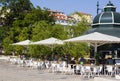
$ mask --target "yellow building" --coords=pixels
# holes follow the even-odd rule
[[[89,23],[91,24],[92,22],[92,15],[90,14],[85,13],[81,12],[76,12],[70,15],[70,16],[74,18],[77,22],[79,22],[83,19],[84,19]]]

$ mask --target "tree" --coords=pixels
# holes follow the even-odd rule
[[[27,27],[23,27],[25,28],[21,28],[20,34],[15,38],[19,40],[24,40],[29,39],[29,35],[28,31],[29,31]]]
[[[5,29],[2,27],[0,27],[0,42],[2,42],[2,41],[5,37]]]
[[[35,8],[33,6],[30,1],[31,0],[1,0],[0,3],[4,9],[0,14],[3,14],[4,11],[5,13],[7,9],[10,9],[10,12],[5,14],[5,19],[4,21],[6,22],[3,27],[4,28],[0,28],[0,38],[3,46],[6,52],[6,53],[10,53],[12,49],[13,50],[17,51],[17,53],[21,53],[23,49],[25,49],[24,47],[16,46],[13,48],[10,46],[6,46],[9,45],[10,43],[17,42],[24,40],[29,39],[33,41],[37,41],[45,39],[51,37],[53,37],[64,40],[65,39],[78,36],[83,34],[85,31],[89,29],[89,28],[86,21],[84,20],[78,23],[77,25],[73,26],[68,26],[64,27],[61,25],[56,25],[55,26],[54,21],[55,23],[54,18],[48,11],[48,9],[46,9],[42,10],[39,6]],[[55,53],[57,53],[63,55],[67,52],[68,52],[72,55],[70,56],[78,56],[85,55],[87,52],[87,46],[83,44],[77,44],[79,45],[71,44],[69,45],[58,46],[52,51]],[[39,57],[40,55],[45,54],[49,57],[49,56],[51,53],[51,49],[45,46],[29,46],[29,56],[35,57]],[[86,49],[85,50],[85,51],[82,50]]]
[[[65,31],[63,26],[61,25],[54,25],[51,30],[51,37],[53,37],[61,39],[66,39],[67,35],[67,32]]]
[[[76,57],[87,56],[88,56],[89,52],[89,48],[87,44],[81,43],[66,43],[68,44],[64,45],[63,49],[65,54],[65,52],[66,52],[70,54],[70,56]],[[89,28],[89,26],[87,21],[84,17],[83,18],[81,14],[77,13],[81,18],[81,22],[80,20],[76,25],[71,26],[67,26],[65,29],[67,33],[67,38],[71,38],[79,36],[84,34]]]
[[[3,45],[4,43],[3,48],[5,52],[5,54],[11,54],[13,49],[11,48],[10,44],[14,42],[9,38],[11,37],[7,37],[3,40],[3,44],[2,42]]]
[[[20,20],[24,19],[24,17],[28,12],[32,10],[33,6],[31,2],[29,1],[31,0],[3,0],[0,2],[3,8],[1,9],[5,9],[7,10],[3,10],[7,12],[9,10],[10,10],[9,13],[5,14],[5,22],[4,20],[5,25],[12,25],[13,21],[17,20],[15,19],[20,19]],[[3,15],[5,13],[4,11]]]
[[[71,57],[77,57],[78,58],[82,56],[86,56],[84,57],[88,56],[89,52],[89,48],[87,44],[85,43],[66,43],[63,47],[63,52],[64,54],[68,53]]]
[[[32,40],[36,41],[44,39],[49,38],[51,33],[50,32],[51,25],[50,27],[49,23],[48,25],[46,21],[40,21],[35,23],[33,28],[32,29]]]
[[[72,27],[73,35],[73,37],[79,36],[83,34],[90,29],[89,23],[87,21],[85,17],[81,14],[77,12],[76,13],[81,19],[76,25]]]
[[[50,25],[45,21],[39,21],[35,23],[32,28],[32,40],[35,41],[43,40],[44,39],[49,38],[51,33],[50,32],[51,25]],[[49,49],[51,48],[46,48],[48,47],[33,45],[35,46],[31,46],[29,47],[30,51],[29,49],[30,56],[37,57],[35,56],[40,57],[41,55],[42,54],[47,54],[50,52],[46,53],[48,49]]]
[[[45,21],[48,23],[52,23],[50,24],[54,23],[54,20],[53,15],[52,17],[46,8],[46,10],[42,10],[40,7],[36,7],[38,8],[33,9],[30,13],[26,14],[25,19],[24,17],[25,25],[30,25],[36,23],[34,22]]]

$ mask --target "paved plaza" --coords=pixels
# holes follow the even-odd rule
[[[38,71],[37,69],[33,69],[26,67],[20,67],[16,65],[9,64],[0,60],[0,81],[81,81],[85,80],[89,81],[93,81],[93,79],[84,79],[82,78],[78,75],[69,75],[57,73],[51,73],[43,71]]]
[[[103,79],[98,77],[89,79],[88,78],[84,78],[79,75],[70,75],[58,73],[50,73],[46,71],[39,71],[36,69],[34,69],[26,67],[22,67],[15,65],[4,62],[6,61],[1,61],[0,59],[0,81],[99,81],[104,80],[104,81],[107,79],[105,78]],[[117,81],[119,80],[111,79],[111,78],[107,80],[109,81]]]

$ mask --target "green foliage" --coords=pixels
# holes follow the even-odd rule
[[[85,31],[86,31],[90,28],[85,24],[87,23],[80,21],[82,22],[79,22],[77,26],[73,28],[74,32],[75,32],[74,35],[75,37],[81,35],[85,33]]]
[[[29,28],[25,27],[21,29],[20,33],[16,38],[19,40],[24,40],[29,39],[29,36],[28,29]]]
[[[61,45],[55,45],[54,49],[52,50],[50,47],[44,46],[31,45],[26,47],[22,46],[12,46],[8,44],[10,44],[28,39],[32,41],[38,41],[52,37],[53,37],[64,40],[65,39],[82,35],[86,31],[89,29],[88,24],[85,19],[84,19],[76,25],[74,26],[67,26],[63,27],[62,25],[55,25],[54,22],[54,17],[51,15],[50,14],[46,8],[43,11],[39,6],[35,8],[34,8],[30,1],[31,0],[0,0],[0,5],[2,5],[3,9],[0,13],[1,16],[4,12],[6,17],[5,16],[4,22],[5,22],[4,26],[0,28],[0,38],[1,42],[6,54],[10,54],[13,50],[14,51],[18,54],[25,53],[27,53],[28,56],[37,58],[41,58],[43,54],[49,58],[51,57],[51,54],[55,54],[56,53],[60,55],[58,56],[63,56],[67,53],[69,53],[71,57],[72,56],[76,57],[85,56],[87,55],[89,51],[89,46],[88,48],[87,44],[79,43],[73,43]],[[9,13],[5,13],[9,8],[10,10],[10,12]]]
[[[51,54],[50,51],[51,49],[49,47],[36,45],[32,46],[33,45],[29,46],[29,53],[28,53],[30,57],[41,58],[42,55],[47,56],[50,54]]]
[[[4,24],[5,22],[4,26],[5,25],[9,26],[13,24],[13,23],[16,19],[23,20],[26,14],[32,10],[34,8],[31,2],[29,1],[31,0],[3,0],[0,2],[3,8],[2,7],[2,11],[5,11],[1,14],[5,14]]]
[[[68,32],[64,31],[64,27],[61,25],[54,25],[52,28],[51,33],[51,37],[53,37],[61,39],[66,39],[67,35],[67,33]]]
[[[72,29],[74,33],[74,37],[76,37],[82,35],[88,30],[89,30],[89,28],[91,27],[87,26],[87,22],[83,21],[79,22],[76,26],[72,27]]]
[[[50,29],[49,31],[50,26],[51,25],[47,24],[48,23],[44,21],[40,21],[35,23],[33,28],[32,29],[32,40],[36,41],[48,38],[50,37]]]
[[[0,42],[4,39],[5,35],[5,32],[3,27],[0,27]]]
[[[66,43],[64,46],[63,51],[64,49],[64,53],[69,53],[70,55],[70,56],[74,57],[78,57],[76,58],[83,56],[87,56],[89,53],[89,48],[87,44],[83,43]]]
[[[44,20],[48,23],[54,23],[54,19],[51,15],[50,17],[50,13],[46,10],[42,10],[42,9],[38,7],[34,9],[29,13],[25,15],[27,16],[25,16],[24,20],[27,25],[30,24],[34,24],[36,22],[43,21]]]
[[[6,55],[7,54],[11,54],[12,50],[11,45],[10,44],[14,42],[8,37],[6,37],[3,41],[3,47]]]

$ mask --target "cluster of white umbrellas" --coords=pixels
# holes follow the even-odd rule
[[[29,41],[31,40],[26,40],[19,42],[11,44],[12,45],[18,45],[22,46],[33,45],[42,45],[49,46],[51,49],[52,51],[56,44],[57,45],[62,45],[64,42],[62,40],[52,37],[50,38],[43,40],[35,42]]]
[[[31,40],[26,40],[19,42],[11,44],[12,45],[24,45],[22,46],[27,45],[50,45],[59,44],[63,44],[63,41],[56,38],[50,37],[52,38],[50,38],[43,40],[35,42],[29,41]]]
[[[55,38],[52,37],[47,39],[35,42],[33,42],[29,40],[27,40],[15,43],[11,44],[12,45],[24,45],[22,46],[27,45],[45,45],[53,47],[53,45],[57,44],[60,45],[64,44],[66,42],[83,42],[88,43],[93,46],[94,46],[94,51],[97,52],[97,47],[103,45],[103,44],[112,43],[120,43],[120,38],[108,35],[96,32],[89,34],[80,36],[78,37],[73,38],[65,40],[62,40]]]

